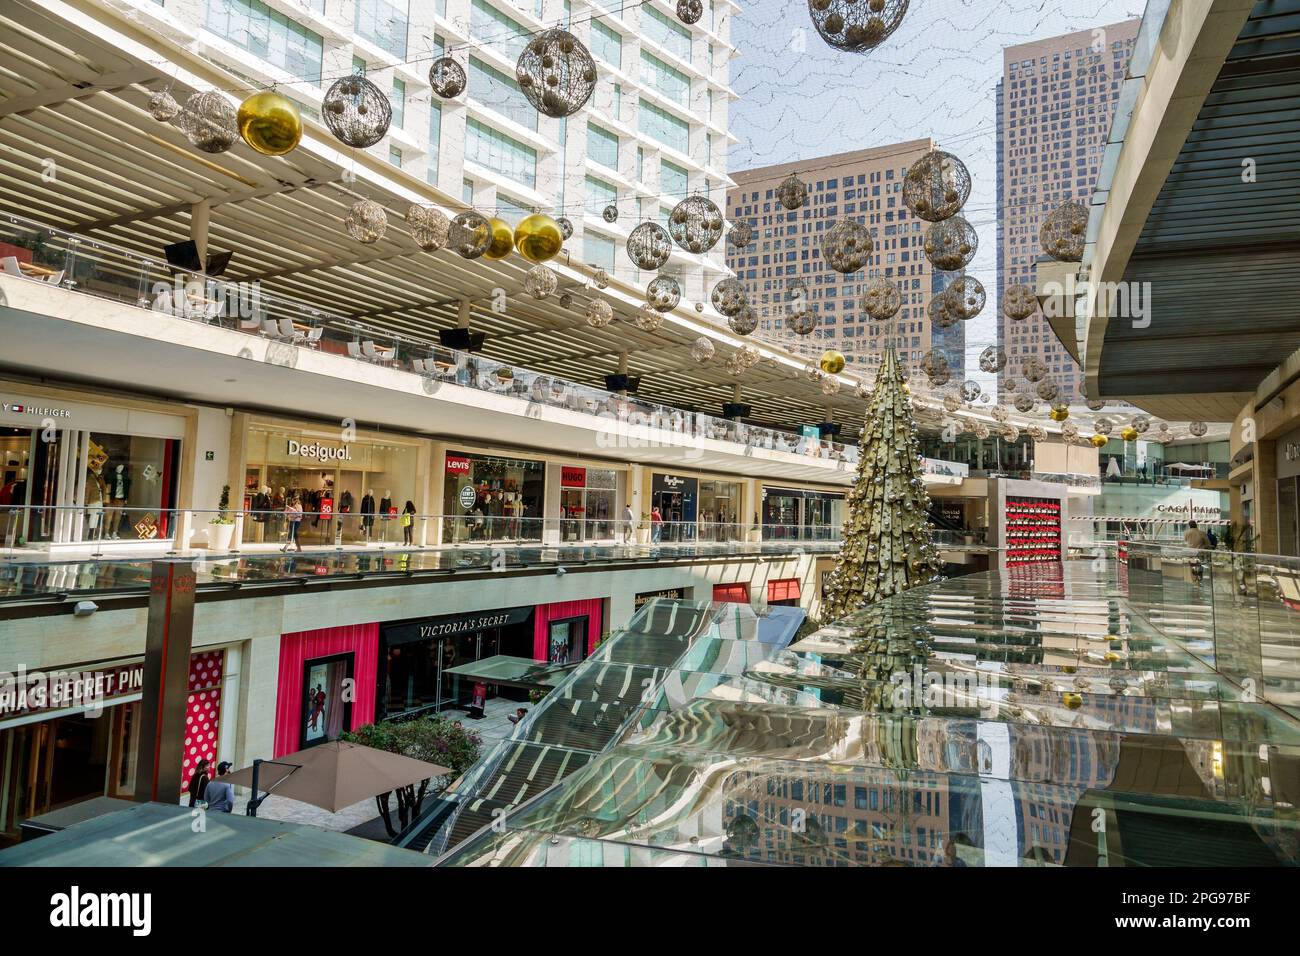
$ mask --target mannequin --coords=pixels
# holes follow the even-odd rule
[[[361,504],[361,520],[363,533],[368,539],[371,535],[375,518],[376,502],[373,489],[369,489],[363,498]]]
[[[379,504],[379,512],[381,519],[384,523],[382,527],[382,540],[387,541],[389,536],[389,526],[387,522],[391,521],[394,516],[391,512],[394,510],[390,489],[386,489],[384,495]]]
[[[114,539],[119,539],[119,529],[122,515],[127,503],[131,482],[128,465],[118,464],[113,469],[108,482],[108,494],[110,502],[110,506],[107,511],[105,532],[107,537]]]
[[[102,474],[109,457],[103,448],[92,439],[89,443],[85,492],[85,505],[87,512],[86,530],[88,538],[99,530],[100,522],[103,517],[104,505],[108,489]]]

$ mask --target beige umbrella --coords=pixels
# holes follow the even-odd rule
[[[357,744],[340,741],[331,741],[269,761],[257,760],[253,765],[220,778],[225,782],[254,789],[254,800],[250,802],[250,813],[255,814],[256,807],[266,795],[274,794],[314,805],[335,813],[362,800],[434,777],[453,773],[449,768]]]

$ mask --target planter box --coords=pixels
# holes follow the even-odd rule
[[[209,523],[208,528],[208,533],[209,550],[216,551],[229,551],[231,546],[235,529],[235,524],[221,524]]]

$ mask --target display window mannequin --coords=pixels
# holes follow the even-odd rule
[[[368,539],[372,535],[377,505],[373,489],[369,489],[362,500],[360,512],[363,535]]]
[[[113,467],[106,482],[109,504],[106,514],[105,536],[118,540],[121,521],[129,496],[131,481],[129,466],[121,463]],[[128,513],[128,524],[131,518]]]
[[[108,461],[108,454],[96,441],[90,440],[87,461],[87,470],[84,500],[86,511],[86,536],[90,537],[100,530],[100,523],[104,515],[104,509],[108,494],[108,488],[103,473]]]

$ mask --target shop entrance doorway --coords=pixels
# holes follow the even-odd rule
[[[55,526],[55,487],[61,443],[61,433],[52,429],[44,442],[41,431],[14,427],[0,428],[0,542],[7,547],[21,547],[28,543],[51,541]]]

